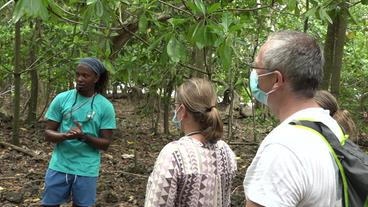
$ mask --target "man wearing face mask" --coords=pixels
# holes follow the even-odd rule
[[[273,114],[279,119],[280,123],[275,129],[270,132],[262,142],[251,164],[248,168],[243,182],[246,198],[246,207],[263,206],[342,206],[340,182],[338,175],[338,169],[328,147],[318,135],[310,130],[289,124],[291,121],[304,119],[322,122],[332,130],[338,138],[342,139],[343,133],[336,121],[329,115],[329,111],[321,108],[313,99],[315,93],[322,79],[323,57],[322,51],[316,41],[305,33],[289,31],[282,31],[270,36],[260,50],[255,60],[250,77],[250,86],[253,96],[260,102],[268,106]]]

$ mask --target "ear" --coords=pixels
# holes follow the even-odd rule
[[[182,106],[182,119],[186,118],[188,116],[188,112],[187,108],[183,105]]]
[[[276,70],[274,71],[276,75],[275,85],[274,83],[273,88],[277,88],[283,85],[285,81],[284,76],[280,71]]]

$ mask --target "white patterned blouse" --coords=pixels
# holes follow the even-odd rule
[[[224,141],[220,140],[214,144],[208,143],[204,144],[187,136],[185,136],[180,139],[167,144],[160,153],[156,161],[153,171],[148,180],[146,192],[145,207],[230,207],[230,202],[231,186],[237,167],[234,153]]]

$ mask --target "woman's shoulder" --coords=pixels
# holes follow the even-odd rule
[[[178,139],[179,140],[172,141],[164,146],[162,150],[161,149],[161,153],[163,152],[167,153],[171,153],[176,151],[180,151],[181,149],[186,148],[191,144],[191,140],[187,137],[185,136]]]
[[[226,142],[222,140],[218,140],[216,143],[216,144],[218,148],[223,148],[230,149],[230,147]]]

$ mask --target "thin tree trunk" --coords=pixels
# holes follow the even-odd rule
[[[194,64],[195,66],[203,71],[205,70],[205,60],[206,62],[205,58],[204,49],[199,49],[196,47],[194,47],[193,54],[193,58]],[[204,77],[204,73],[196,72],[194,72],[193,75],[195,77],[203,78]]]
[[[172,77],[172,80],[170,80],[165,89],[164,94],[164,115],[163,119],[164,123],[164,132],[165,134],[169,134],[170,133],[169,128],[169,122],[170,110],[171,96],[173,89],[174,85],[175,77]]]
[[[15,56],[14,61],[14,83],[15,91],[14,89],[13,116],[13,129],[12,140],[12,144],[17,145],[19,145],[19,132],[20,112],[20,87],[21,77],[20,70],[21,72],[20,65],[20,56],[21,34],[21,23],[19,20],[15,25],[15,32],[14,53]]]
[[[305,34],[307,32],[309,24],[308,26],[308,23],[309,19],[310,18],[306,17],[304,22],[304,26],[303,31]],[[309,9],[309,0],[306,0],[306,11],[310,10]]]
[[[334,71],[331,76],[331,93],[335,95],[337,97],[339,96],[339,92],[340,82],[342,63],[343,55],[345,40],[345,35],[347,27],[348,7],[346,3],[342,3],[341,8],[337,15],[337,26],[335,42],[334,63],[333,65]]]
[[[230,80],[231,78],[230,87],[230,97],[231,97],[229,109],[228,126],[228,140],[231,141],[233,136],[232,125],[233,127],[233,116],[234,100],[234,90],[232,78],[231,76]],[[231,71],[231,68],[230,69]]]
[[[328,90],[329,88],[330,83],[331,79],[331,75],[333,70],[334,54],[335,38],[334,33],[335,35],[335,26],[336,18],[333,18],[333,24],[329,23],[328,26],[327,31],[324,48],[324,59],[325,57],[324,72],[323,81],[321,87],[323,89]]]
[[[29,104],[27,120],[28,124],[33,125],[37,120],[37,115],[38,95],[38,86],[39,88],[38,82],[39,84],[38,71],[34,67],[34,65],[32,70],[30,70],[31,88],[31,95]],[[30,54],[29,52],[30,58],[30,64],[33,64],[36,60],[36,56],[40,35],[41,24],[40,20],[36,20],[36,23],[32,37],[32,42],[30,46]]]
[[[156,97],[154,98],[156,99],[155,102],[156,104],[155,109],[157,110],[156,119],[154,125],[154,133],[157,134],[158,134],[158,128],[160,120],[161,114],[161,104],[162,90],[160,89],[159,95]]]

